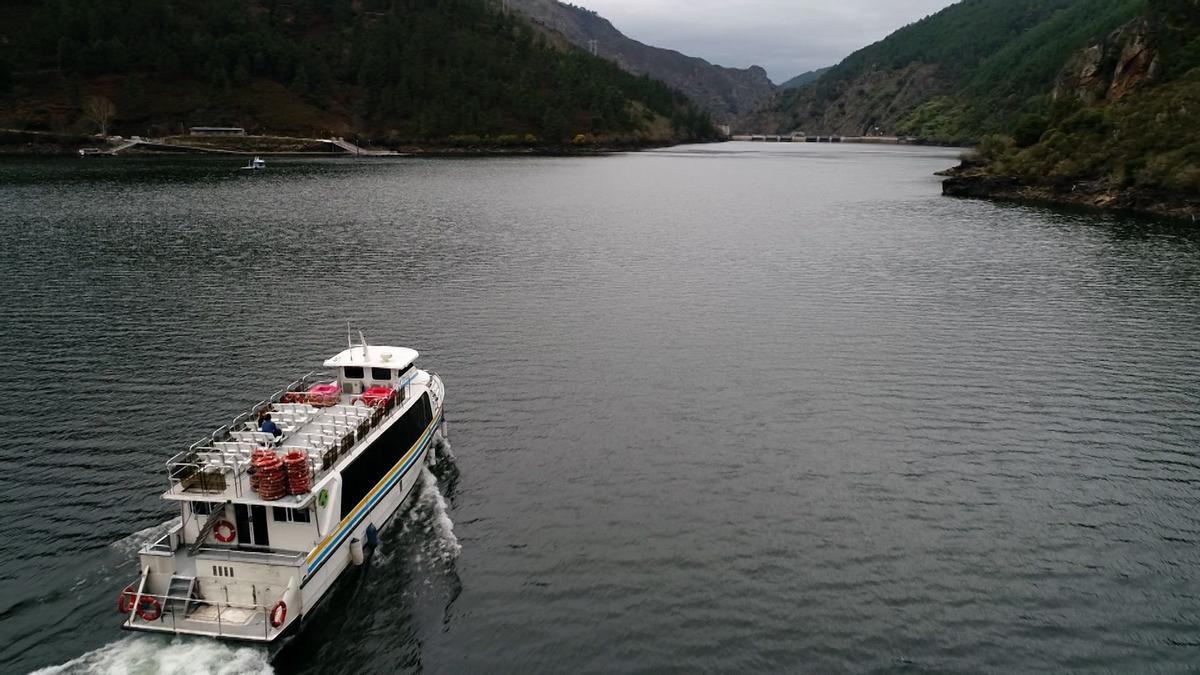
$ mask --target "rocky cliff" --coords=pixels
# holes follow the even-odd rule
[[[1121,27],[1101,41],[1086,48],[1073,57],[1063,70],[1056,84],[1053,95],[1054,100],[1075,99],[1089,106],[1106,101],[1118,101],[1139,87],[1154,81],[1160,71],[1157,51],[1152,44],[1150,21],[1143,18]]]
[[[747,116],[764,108],[770,103],[775,88],[762,68],[756,66],[745,69],[727,68],[671,50],[650,46],[625,36],[607,20],[588,10],[552,0],[509,0],[509,6],[527,15],[534,21],[561,34],[573,43],[617,64],[628,72],[651,77],[679,90],[712,115],[718,123],[740,127]]]

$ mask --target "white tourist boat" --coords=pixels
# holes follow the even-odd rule
[[[324,362],[334,373],[306,375],[167,461],[168,488],[162,497],[178,506],[181,518],[165,535],[140,549],[141,574],[119,594],[118,609],[127,615],[122,628],[267,643],[294,632],[324,597],[342,572],[363,561],[364,549],[412,491],[443,421],[444,386],[438,375],[415,368],[418,353],[412,349],[368,345],[365,339]],[[266,412],[280,429],[263,432],[258,422]]]
[[[248,162],[246,166],[242,167],[243,170],[262,170],[266,168],[266,161],[257,156]]]

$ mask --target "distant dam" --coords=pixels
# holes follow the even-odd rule
[[[729,140],[736,141],[802,143],[850,143],[903,144],[914,143],[918,140],[910,137],[884,136],[852,136],[830,135],[784,134],[767,135],[757,134],[755,135],[730,135]]]

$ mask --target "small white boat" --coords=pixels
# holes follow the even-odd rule
[[[241,168],[244,170],[262,170],[266,168],[266,161],[256,156],[245,166]]]
[[[166,534],[140,548],[140,574],[119,593],[118,610],[127,615],[122,628],[268,644],[296,632],[344,571],[364,561],[364,544],[374,543],[378,532],[412,492],[443,419],[444,385],[438,376],[413,365],[419,354],[413,349],[367,345],[365,339],[323,362],[333,373],[306,375],[233,419],[166,462],[167,489],[161,496],[179,509],[180,520]],[[276,429],[259,421],[268,413]]]

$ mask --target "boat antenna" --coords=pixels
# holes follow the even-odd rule
[[[347,340],[348,348],[352,349],[353,345],[352,346],[351,327],[351,323],[348,319],[347,324]]]
[[[360,329],[359,333],[363,351],[363,356],[364,360],[369,358],[368,351],[368,345],[364,335]]]

